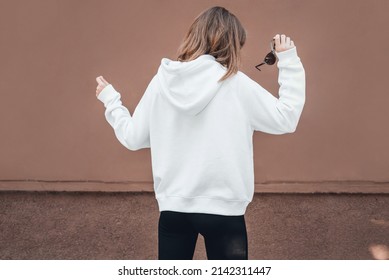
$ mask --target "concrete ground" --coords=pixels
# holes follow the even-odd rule
[[[119,192],[115,193],[99,192],[24,192],[2,191],[0,195],[0,259],[157,259],[157,235],[159,211],[153,192]],[[249,243],[249,259],[389,259],[389,194],[288,194],[256,193],[245,214]],[[204,239],[199,235],[194,259],[206,259]]]

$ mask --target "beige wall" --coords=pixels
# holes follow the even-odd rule
[[[222,5],[238,16],[248,32],[248,39],[243,54],[243,71],[277,96],[277,70],[276,65],[265,67],[261,73],[254,68],[269,50],[269,41],[276,33],[284,33],[293,38],[306,71],[306,103],[299,126],[294,134],[278,136],[256,132],[254,137],[255,173],[258,190],[293,190],[294,183],[299,183],[295,190],[343,190],[387,192],[389,177],[389,131],[387,127],[389,94],[386,86],[389,40],[387,34],[389,2],[384,0],[328,1],[250,1],[246,0],[234,1],[53,1],[49,0],[20,1],[2,0],[0,4],[1,51],[0,170],[0,189],[115,190],[152,189],[152,179],[150,150],[129,151],[117,141],[111,128],[104,118],[104,106],[95,98],[96,76],[102,75],[122,93],[124,103],[132,113],[159,65],[162,57],[175,58],[176,50],[190,23],[202,10],[215,5]],[[123,182],[116,185],[109,182]]]
[[[389,39],[387,35],[389,1],[367,0],[220,1],[158,0],[149,1],[45,0],[27,1],[1,0],[0,5],[1,60],[0,107],[0,225],[0,259],[155,259],[157,255],[157,236],[158,208],[153,193],[45,192],[41,190],[92,191],[152,191],[152,179],[150,150],[129,151],[116,140],[112,129],[104,118],[104,106],[95,98],[96,76],[102,75],[122,93],[122,100],[132,113],[164,56],[175,59],[175,52],[190,23],[203,10],[214,5],[222,5],[237,15],[248,31],[248,39],[243,54],[243,66],[241,70],[277,96],[277,70],[276,65],[265,67],[261,73],[254,68],[269,50],[269,41],[276,33],[284,33],[293,38],[306,71],[307,83],[307,99],[299,126],[294,134],[277,136],[256,132],[254,136],[256,195],[246,211],[250,259],[389,259],[389,195],[389,167],[388,92],[386,88]],[[205,259],[204,241],[200,235],[194,259]],[[38,190],[42,192],[10,192],[4,190]],[[354,194],[332,194],[346,191]]]

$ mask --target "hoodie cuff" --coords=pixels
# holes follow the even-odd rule
[[[283,66],[288,64],[292,62],[297,62],[299,59],[296,47],[294,47],[285,51],[280,52],[276,52],[279,62],[278,61],[278,66]]]
[[[110,101],[115,98],[118,93],[117,92],[112,85],[113,84],[108,84],[99,94],[97,97],[97,99],[98,99],[105,104],[106,104]]]

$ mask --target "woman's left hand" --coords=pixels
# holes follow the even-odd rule
[[[98,84],[96,90],[96,96],[98,96],[101,91],[108,85],[110,84],[102,77],[104,76],[100,76],[96,78],[96,80]]]

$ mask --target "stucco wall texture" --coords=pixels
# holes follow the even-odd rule
[[[120,144],[104,117],[104,106],[95,96],[96,76],[103,75],[122,95],[122,101],[132,114],[164,56],[176,60],[176,51],[190,24],[201,11],[216,5],[224,6],[238,17],[248,32],[247,42],[243,49],[241,70],[278,97],[277,66],[265,66],[260,73],[255,67],[269,51],[269,43],[275,34],[285,34],[293,39],[306,72],[306,103],[296,132],[288,135],[271,135],[259,132],[254,133],[254,155],[256,194],[247,211],[247,222],[249,238],[249,258],[254,259],[389,259],[389,149],[387,69],[389,42],[387,34],[389,1],[289,0],[191,1],[171,0],[103,1],[97,0],[21,1],[1,0],[0,5],[1,65],[0,106],[0,259],[156,259],[158,210],[153,191],[150,149],[130,151]],[[205,258],[204,246],[200,236],[195,258]]]

